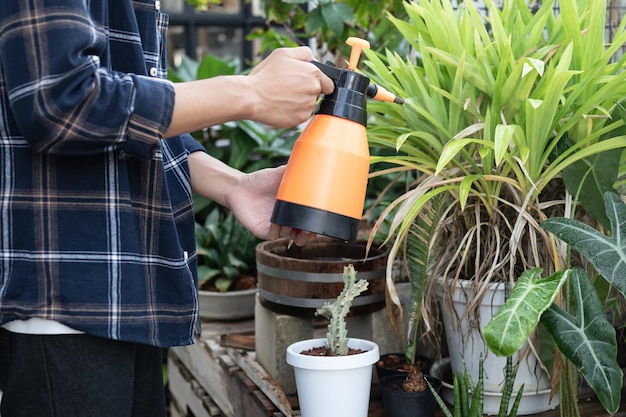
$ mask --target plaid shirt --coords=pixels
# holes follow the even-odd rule
[[[166,77],[165,45],[168,17],[159,12],[159,1],[139,0],[1,0],[0,5],[0,299],[0,325],[13,320],[39,317],[53,320],[92,335],[165,347],[192,343],[198,313],[195,243],[188,155],[203,148],[188,135],[159,141],[170,123],[174,104],[174,89]]]

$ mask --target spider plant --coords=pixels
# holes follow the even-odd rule
[[[606,1],[560,0],[560,14],[554,15],[551,1],[546,1],[533,13],[523,0],[510,0],[500,9],[490,0],[485,1],[489,9],[488,16],[480,15],[471,1],[463,2],[456,11],[449,0],[418,0],[405,4],[410,22],[389,17],[415,50],[412,57],[403,58],[390,51],[385,54],[367,51],[367,73],[374,81],[389,88],[406,99],[404,106],[391,107],[384,103],[372,102],[369,107],[372,118],[368,123],[368,135],[371,146],[396,150],[396,155],[373,157],[372,164],[393,163],[396,170],[418,171],[421,175],[412,188],[397,198],[378,220],[394,212],[394,247],[390,257],[396,256],[413,221],[437,194],[447,194],[454,199],[442,232],[446,236],[442,252],[448,259],[440,265],[457,277],[506,280],[530,266],[552,264],[556,256],[540,253],[547,236],[537,222],[546,218],[554,207],[563,206],[564,190],[560,180],[567,168],[581,168],[577,163],[599,155],[603,157],[626,148],[622,117],[614,117],[615,110],[626,95],[625,56],[614,62],[616,54],[626,40],[623,21],[613,42],[606,44],[604,38]],[[598,157],[593,166],[586,165],[587,176],[611,175]],[[579,193],[602,195],[610,181],[598,181]],[[601,212],[601,197],[598,207],[588,206],[588,212]]]
[[[482,15],[471,1],[463,1],[455,8],[450,0],[417,0],[405,3],[408,19],[389,18],[413,49],[408,57],[393,52],[366,51],[366,75],[405,99],[405,105],[393,107],[379,102],[369,103],[368,137],[372,147],[396,151],[393,155],[372,157],[373,176],[410,171],[418,179],[385,209],[374,226],[374,234],[387,217],[392,219],[386,242],[391,242],[389,272],[394,260],[401,256],[414,221],[426,214],[437,196],[446,195],[450,200],[433,240],[439,255],[428,276],[471,280],[476,298],[468,302],[470,315],[491,282],[508,282],[511,287],[522,272],[539,266],[551,275],[565,263],[540,223],[545,219],[565,213],[579,200],[585,213],[604,223],[601,194],[613,188],[626,143],[621,101],[626,97],[626,56],[618,56],[626,40],[624,19],[610,42],[605,39],[606,0],[559,0],[560,12],[553,11],[554,0],[546,0],[533,10],[525,0],[505,0],[500,8],[491,0],[485,0],[488,12]],[[391,283],[388,290],[392,301],[398,302]],[[375,171],[379,164],[392,167]]]

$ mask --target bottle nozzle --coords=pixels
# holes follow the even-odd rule
[[[397,96],[380,86],[374,84],[370,84],[366,91],[367,96],[376,100],[392,102],[399,104],[403,104],[405,100],[401,97]]]
[[[362,49],[370,49],[370,43],[366,40],[359,38],[353,37],[349,37],[345,42],[352,47],[349,60],[348,69],[353,71],[357,68],[361,53]]]

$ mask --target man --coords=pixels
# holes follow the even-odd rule
[[[0,138],[0,323],[8,337],[8,368],[0,370],[4,394],[0,408],[1,417],[44,416],[165,416],[161,370],[161,348],[192,343],[198,324],[194,227],[191,189],[231,209],[237,218],[257,236],[266,240],[288,235],[300,246],[313,236],[268,223],[283,168],[243,174],[208,156],[187,133],[231,120],[250,119],[278,127],[294,126],[308,119],[319,95],[333,92],[333,82],[307,61],[314,59],[308,48],[278,49],[246,76],[230,76],[173,85],[166,80],[165,47],[167,16],[159,12],[159,0],[22,0],[0,2]]]

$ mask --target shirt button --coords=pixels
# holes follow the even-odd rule
[[[160,10],[161,6],[160,1],[158,0],[156,1],[155,2],[155,8],[158,12]]]
[[[151,67],[149,71],[150,76],[154,77],[157,76],[158,71],[156,67]]]

